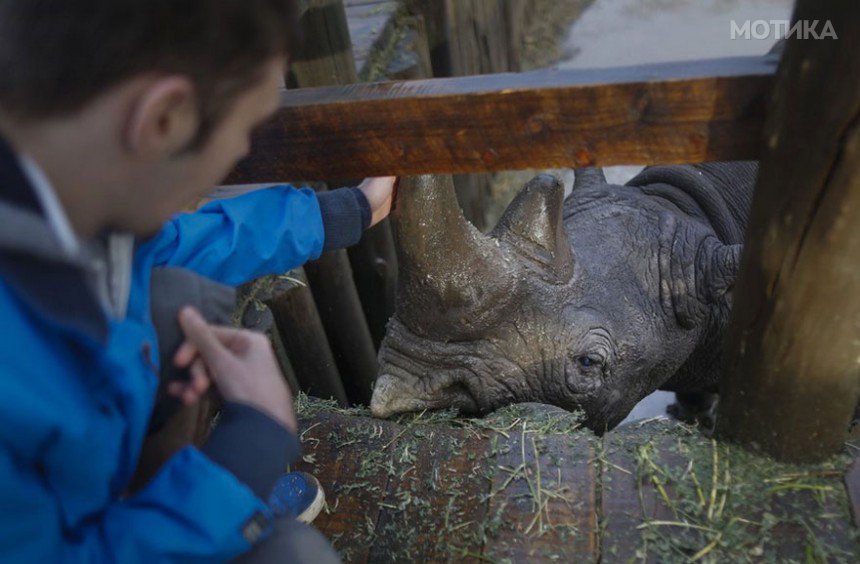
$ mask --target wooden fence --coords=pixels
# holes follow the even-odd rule
[[[281,111],[255,139],[253,153],[232,173],[231,182],[351,179],[384,174],[454,173],[557,166],[672,163],[761,158],[762,164],[735,301],[719,427],[720,435],[758,446],[783,459],[802,460],[821,458],[841,448],[860,393],[860,230],[860,52],[860,5],[854,0],[798,0],[794,19],[832,21],[839,38],[817,41],[790,38],[781,63],[771,57],[732,59],[594,71],[549,71],[378,84],[357,84],[343,4],[338,0],[310,0],[304,22],[308,29],[322,25],[331,42],[299,57],[291,82],[304,88],[284,91]],[[416,55],[409,78],[421,77],[421,61],[441,62],[439,29],[456,30],[456,15],[483,7],[492,18],[523,9],[524,2],[456,2],[435,3],[432,9],[407,9],[395,17],[409,18]],[[375,249],[322,268],[318,281],[346,268],[384,271],[380,284],[390,292],[395,266],[389,236],[374,238]],[[359,288],[358,299],[375,311],[385,311],[387,298]],[[463,34],[448,35],[448,58],[466,46]],[[490,48],[487,58],[515,69],[515,64]],[[289,341],[293,325],[279,320],[280,333]],[[315,284],[311,284],[319,314],[324,315]],[[513,27],[515,17],[503,28],[515,38]],[[379,324],[368,330],[378,341]],[[387,40],[403,41],[399,30]],[[447,24],[432,19],[441,12]]]

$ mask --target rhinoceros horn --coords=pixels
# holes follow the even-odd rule
[[[563,184],[555,177],[548,175],[541,175],[528,182],[509,206],[491,235],[509,244],[525,263],[526,267],[536,271],[539,276],[550,283],[563,284],[570,280],[573,273],[573,259],[570,246],[563,226],[563,211],[564,189]]]
[[[491,311],[492,302],[514,282],[498,243],[482,234],[464,217],[457,201],[452,178],[448,176],[418,176],[404,179],[393,218],[398,250],[400,267],[398,283],[397,314],[402,319],[414,320],[415,331],[421,333],[431,329],[435,322],[445,326],[444,317],[456,316],[477,321],[481,318],[481,311]]]

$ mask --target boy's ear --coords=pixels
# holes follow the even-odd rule
[[[169,76],[158,79],[147,86],[139,95],[132,106],[127,123],[125,143],[129,150],[140,156],[151,157],[161,155],[171,155],[180,151],[190,144],[196,136],[200,123],[196,90],[190,79],[180,76]]]

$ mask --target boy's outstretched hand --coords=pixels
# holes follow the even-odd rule
[[[371,226],[375,225],[388,216],[392,208],[394,197],[394,187],[398,177],[376,177],[365,179],[358,187],[364,194],[370,204],[372,215],[371,222]]]
[[[211,380],[226,401],[243,403],[259,409],[292,431],[296,431],[297,425],[291,395],[285,383],[268,339],[265,335],[250,331],[209,325],[195,309],[187,307],[180,312],[179,321],[187,339],[174,356],[174,363],[181,368],[190,367],[192,377],[190,384],[172,383],[177,388],[168,390],[188,403],[205,390]]]

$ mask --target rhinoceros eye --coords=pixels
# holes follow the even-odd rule
[[[601,363],[600,359],[593,357],[585,355],[577,357],[577,361],[582,368],[587,369],[597,366]]]

